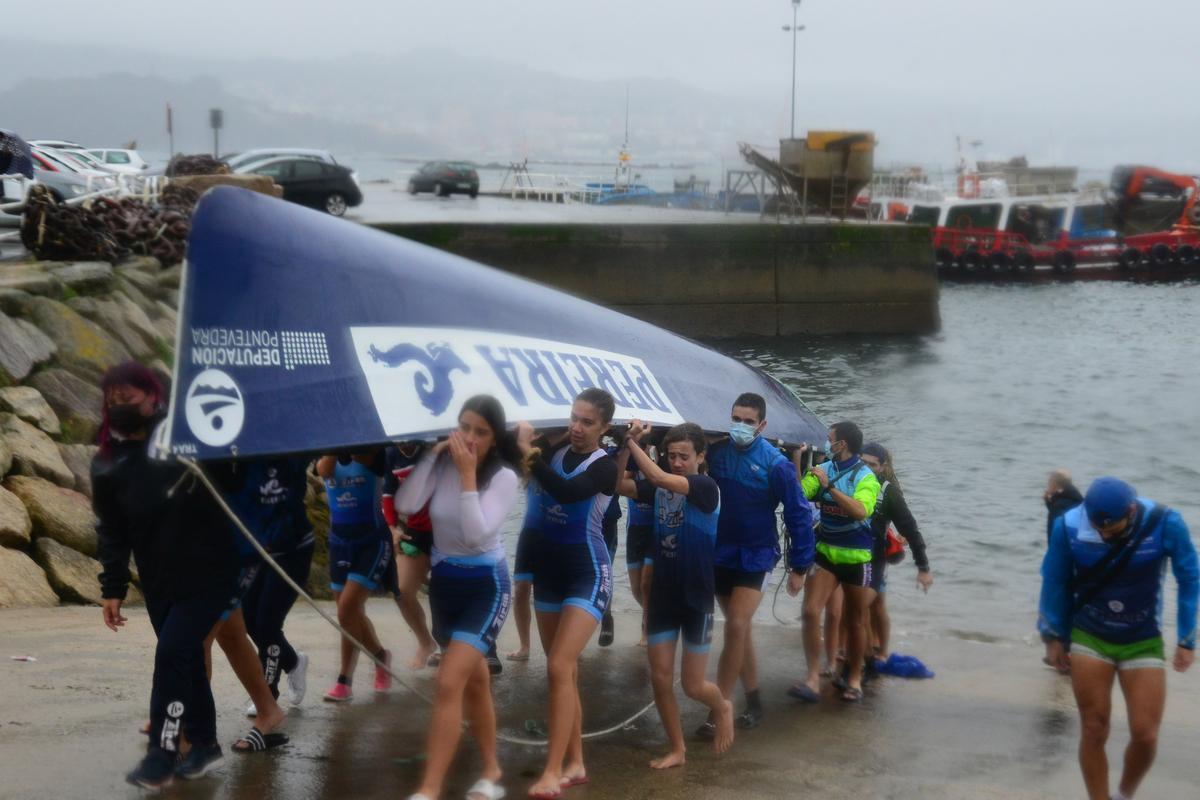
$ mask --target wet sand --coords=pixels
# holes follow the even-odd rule
[[[592,784],[568,791],[568,799],[813,797],[829,798],[1038,798],[1083,797],[1074,754],[1078,725],[1069,683],[1040,665],[1040,647],[913,638],[906,647],[938,672],[932,681],[885,679],[869,686],[862,706],[845,706],[825,690],[822,704],[803,707],[784,694],[803,664],[798,628],[772,624],[755,627],[766,719],[756,731],[740,732],[732,752],[717,758],[698,742],[691,744],[686,767],[654,773],[645,765],[666,743],[654,711],[625,730],[585,745]],[[104,628],[96,608],[0,611],[0,670],[0,798],[137,797],[122,779],[145,747],[136,730],[146,714],[154,640],[144,609],[130,609],[128,626],[117,635]],[[170,789],[166,796],[194,798],[404,798],[418,781],[427,713],[424,703],[400,686],[381,698],[371,694],[371,670],[359,667],[354,703],[342,707],[319,700],[336,672],[336,636],[313,610],[298,607],[288,621],[288,637],[311,656],[308,699],[289,713],[290,745],[272,753],[243,756],[227,752],[226,764],[214,777]],[[586,730],[608,727],[651,700],[644,651],[634,645],[635,619],[619,617],[616,644],[607,650],[589,645],[581,668]],[[1200,740],[1200,687],[1198,675],[1169,673],[1168,705],[1157,762],[1139,798],[1196,798],[1196,741]],[[543,720],[544,660],[538,652],[527,664],[508,664],[494,686],[501,730],[523,736],[526,719]],[[227,745],[251,724],[241,713],[247,698],[218,653],[214,679],[222,744]],[[501,744],[509,797],[522,797],[541,765],[541,750]],[[392,603],[376,599],[370,609],[381,636],[402,662],[413,643]],[[478,768],[467,737],[445,797],[462,797]],[[1118,703],[1109,753],[1115,776],[1126,739],[1123,710]],[[686,731],[703,721],[704,709],[681,696]],[[432,688],[432,670],[423,670],[411,679],[424,690]],[[507,625],[500,652],[515,645],[515,629]],[[11,655],[36,655],[37,663],[13,662]],[[719,628],[709,672],[714,672]]]

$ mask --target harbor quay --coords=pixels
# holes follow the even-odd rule
[[[705,339],[806,334],[926,334],[939,330],[938,279],[932,263],[929,231],[926,227],[883,224],[731,222],[568,223],[548,222],[371,222],[371,226],[559,289],[684,335]]]

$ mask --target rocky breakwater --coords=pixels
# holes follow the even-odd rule
[[[115,266],[102,262],[24,262],[0,264],[0,608],[56,605],[62,602],[100,603],[95,521],[91,505],[90,464],[100,417],[101,395],[97,382],[106,369],[127,359],[139,359],[169,377],[175,333],[181,267],[164,270],[155,258],[129,259]]]
[[[169,383],[174,354],[181,265],[165,269],[154,257],[137,257],[117,263],[32,261],[0,264],[0,608],[100,602],[95,519],[91,505],[90,467],[100,420],[100,377],[110,366],[134,358],[154,368]],[[317,551],[308,588],[316,597],[329,597],[327,555],[328,509],[322,483],[313,476],[305,502],[317,533]],[[130,600],[141,599],[134,587]]]

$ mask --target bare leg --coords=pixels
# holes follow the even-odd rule
[[[513,604],[512,608],[519,639],[519,645],[518,649],[507,654],[508,660],[526,660],[530,653],[531,597],[532,587],[530,581],[516,581],[513,585]]]
[[[861,689],[863,668],[866,654],[867,633],[864,618],[866,610],[873,601],[876,594],[874,590],[866,587],[845,585],[845,608],[844,615],[848,630],[847,653],[847,689]]]
[[[430,558],[422,553],[416,556],[396,555],[396,565],[398,576],[399,593],[395,601],[406,623],[417,639],[417,649],[409,664],[410,669],[419,669],[424,667],[437,648],[426,622],[425,612],[418,599],[420,587],[429,571]]]
[[[242,609],[238,607],[228,619],[215,625],[216,641],[224,652],[237,677],[248,693],[257,710],[254,726],[264,734],[270,732],[284,721],[286,714],[274,698],[266,681],[256,649],[249,638],[245,625]]]
[[[874,637],[874,641],[876,657],[884,661],[890,656],[890,618],[886,603],[886,594],[880,593],[870,608],[870,615]]]
[[[738,680],[742,673],[747,649],[751,644],[750,636],[751,620],[761,601],[762,592],[745,587],[735,587],[728,598],[718,598],[725,616],[724,643],[717,670],[717,683],[723,696],[727,699],[731,697]]]
[[[480,660],[467,684],[465,693],[466,711],[483,763],[481,777],[493,782],[499,782],[503,773],[497,758],[496,737],[496,717],[490,687],[490,673],[485,661]]]
[[[1118,671],[1118,679],[1125,697],[1130,729],[1130,741],[1124,754],[1124,766],[1119,786],[1120,791],[1128,797],[1133,797],[1142,780],[1150,769],[1156,756],[1158,734],[1165,706],[1166,688],[1165,670],[1161,668],[1146,668]]]
[[[486,666],[483,662],[483,654],[470,645],[462,642],[452,642],[446,650],[437,674],[437,688],[427,735],[427,757],[420,792],[432,798],[439,797],[446,774],[456,754],[462,730],[464,694],[478,667],[482,665],[486,674]],[[494,725],[491,732],[493,743],[495,731]]]
[[[1111,694],[1116,671],[1114,666],[1104,661],[1073,653],[1071,663],[1071,678],[1081,722],[1081,736],[1079,748],[1079,759],[1084,781],[1090,800],[1109,800],[1109,773],[1105,747],[1109,733],[1111,709]]]
[[[708,706],[716,728],[713,743],[714,752],[721,753],[727,751],[734,741],[734,727],[733,704],[723,696],[716,683],[706,680],[708,657],[708,651],[692,652],[685,647],[681,667],[681,681],[684,692],[688,697]],[[672,646],[671,660],[673,667],[674,654]]]
[[[665,769],[685,764],[686,746],[678,706],[674,690],[674,672],[676,640],[648,646],[647,656],[650,664],[652,685],[656,707],[667,735],[670,750],[665,756],[651,760],[648,765],[653,769]],[[729,704],[722,697],[722,703]]]
[[[643,566],[637,566],[629,565],[628,570],[628,578],[630,585],[632,594],[635,600],[642,612],[642,628],[638,645],[644,647],[648,644],[646,636],[645,626],[646,618],[646,596],[644,592],[642,574],[644,570]]]
[[[842,632],[844,597],[840,584],[838,584],[826,603],[824,621],[824,642],[827,670],[831,676],[837,674],[838,666],[838,655],[843,652],[845,638]]]
[[[365,605],[370,593],[366,587],[349,580],[337,598],[337,608],[339,624],[366,646],[371,653],[378,653],[382,648],[372,625],[366,615]],[[343,636],[341,643],[341,674],[352,677],[357,658],[357,648]]]
[[[578,657],[595,631],[599,621],[586,611],[577,607],[565,606],[561,613],[538,612],[537,617],[540,634],[548,655],[549,699],[548,725],[549,729],[549,742],[544,772],[530,789],[530,794],[559,792],[564,774],[564,761],[570,750],[572,775],[582,776],[581,710],[577,684],[577,669]]]
[[[831,596],[838,585],[836,577],[828,571],[818,568],[811,573],[806,582],[802,613],[803,625],[803,643],[807,665],[807,673],[802,682],[815,692],[820,690],[820,670],[822,614]]]

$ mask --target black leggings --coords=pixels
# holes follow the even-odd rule
[[[264,674],[274,696],[278,697],[278,683],[282,672],[291,672],[297,666],[297,653],[283,634],[283,624],[298,594],[268,565],[262,564],[256,577],[243,600],[243,611],[248,632],[257,647]],[[273,558],[296,583],[303,587],[307,582],[315,545],[310,544],[284,554],[273,554]]]
[[[147,609],[158,640],[156,648],[150,706],[150,746],[171,753],[177,753],[180,731],[185,730],[192,744],[206,746],[216,742],[216,713],[211,688],[205,670],[204,641],[228,606],[231,587],[224,586],[187,599],[157,601],[147,597]]]

